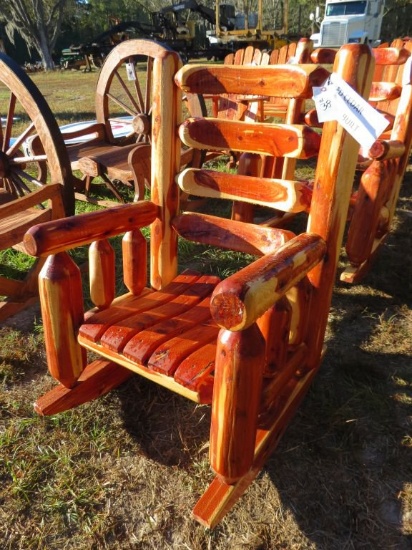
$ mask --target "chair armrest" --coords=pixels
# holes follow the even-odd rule
[[[317,235],[305,233],[297,236],[279,248],[277,252],[264,256],[221,282],[216,288],[212,296],[210,308],[212,316],[219,326],[234,331],[244,330],[257,320],[260,316],[278,301],[289,289],[306,276],[311,269],[321,261],[326,251],[326,245],[322,238]]]
[[[382,160],[386,160],[390,159],[399,158],[405,153],[405,145],[402,141],[396,140],[389,140],[377,139],[371,147],[368,152],[368,157],[371,159]]]
[[[0,218],[8,217],[35,206],[47,200],[51,200],[62,197],[63,189],[62,184],[57,183],[55,184],[48,184],[22,197],[20,197],[12,201],[8,202],[0,206]]]
[[[66,141],[77,138],[86,136],[90,136],[90,140],[100,140],[107,141],[106,129],[104,124],[95,122],[89,125],[77,130],[69,131],[63,130],[62,133],[63,139]]]
[[[158,207],[150,201],[142,201],[137,203],[121,205],[112,208],[59,219],[34,226],[25,234],[23,242],[26,252],[33,256],[44,256],[57,253],[103,239],[113,237],[131,230],[147,226],[154,221],[158,213]]]

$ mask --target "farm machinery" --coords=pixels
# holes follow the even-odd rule
[[[111,28],[97,36],[89,43],[63,49],[60,64],[63,69],[84,67],[86,71],[101,66],[103,60],[112,48],[122,41],[131,38],[148,38],[168,46],[179,53],[183,59],[206,57],[210,59],[223,59],[226,54],[251,44],[261,48],[271,48],[283,45],[285,41],[280,40],[275,30],[262,30],[262,1],[260,0],[257,13],[250,13],[247,17],[241,13],[235,13],[235,5],[217,2],[214,10],[193,0],[184,0],[181,2],[164,7],[159,11],[146,13],[146,20],[117,21]]]

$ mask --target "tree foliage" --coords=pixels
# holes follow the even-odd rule
[[[13,43],[17,32],[23,38],[29,51],[35,51],[40,57],[45,68],[53,67],[52,53],[56,46],[60,50],[74,44],[89,43],[97,36],[118,22],[135,20],[147,22],[148,14],[182,0],[0,0],[0,25],[3,21],[7,35]],[[264,0],[263,5],[263,29],[276,29],[279,33],[283,28],[292,39],[310,35],[312,30],[309,16],[318,5],[322,14],[326,0]],[[382,38],[389,41],[398,36],[412,35],[412,0],[386,0],[386,10],[382,28]],[[250,14],[258,10],[258,0],[221,0],[222,3],[233,3],[237,13]],[[196,0],[203,5],[214,9],[215,0]]]
[[[52,57],[52,52],[60,32],[61,25],[67,4],[73,0],[2,0],[1,5],[0,20],[5,24],[4,28],[8,37],[13,44],[15,40],[15,34],[19,33],[26,43],[28,50],[35,50],[39,55],[45,69],[50,69],[54,67],[54,63]]]

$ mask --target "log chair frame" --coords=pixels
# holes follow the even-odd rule
[[[180,141],[175,126],[180,123],[181,93],[170,81],[178,67],[178,56],[168,56],[154,64],[155,120],[162,121],[152,134],[152,199],[130,205],[123,205],[104,212],[97,212],[35,226],[25,236],[27,252],[37,256],[49,256],[40,278],[42,311],[49,370],[61,384],[37,401],[36,410],[41,414],[54,414],[95,398],[121,383],[134,371],[198,401],[212,401],[212,414],[210,459],[216,477],[194,508],[195,519],[210,527],[216,525],[251,483],[276,445],[318,370],[324,350],[324,337],[357,156],[357,144],[336,122],[327,122],[324,129],[307,232],[294,236],[289,232],[192,213],[177,215],[179,195],[174,179],[179,170]],[[171,296],[175,296],[172,307],[197,298],[191,321],[195,318],[194,332],[212,333],[201,349],[188,356],[185,383],[161,373],[100,344],[106,336],[90,341],[91,333],[118,315],[121,323],[110,332],[114,346],[121,331],[135,330],[136,324],[156,314],[147,307]],[[187,272],[177,275],[177,235],[186,236],[192,219],[198,232],[190,237],[198,242],[219,242],[230,249],[258,253],[259,258],[237,273],[220,282],[214,277]],[[220,133],[236,151],[241,146],[260,152],[262,143],[272,155],[271,140],[250,137],[259,127],[255,124],[197,119],[180,126],[179,133],[185,144],[202,147]],[[369,93],[374,61],[369,48],[363,45],[349,45],[340,50],[334,69],[364,96]],[[263,124],[259,129],[267,137],[274,135],[273,147],[279,147],[287,154],[312,155],[319,144],[312,130]],[[216,67],[186,66],[174,77],[180,89],[195,93],[198,85],[214,94],[221,88],[228,92],[241,93],[240,89],[229,89],[227,76]],[[64,250],[92,241],[90,257],[92,293],[96,309],[84,317],[79,270]],[[125,282],[131,293],[114,299],[114,259],[107,237],[126,232],[123,248]],[[260,68],[238,68],[239,81],[249,88],[250,82],[271,86],[282,71],[275,67],[262,74]],[[146,243],[138,229],[151,224],[151,288],[146,288]],[[188,169],[178,177],[183,188],[204,172]],[[174,354],[162,352],[166,332],[154,331],[161,340],[159,360],[165,357],[168,369]],[[318,81],[324,78],[323,70],[307,66],[301,71]],[[102,358],[87,365],[86,348],[96,350]],[[200,361],[196,391],[190,388],[196,361]],[[204,124],[216,132],[205,136]],[[190,283],[194,283],[187,292],[182,288]],[[242,197],[248,201],[247,185]],[[137,317],[129,317],[134,306]]]

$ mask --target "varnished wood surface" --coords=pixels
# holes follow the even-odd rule
[[[179,164],[180,144],[176,130],[180,123],[180,91],[171,85],[178,66],[174,57],[166,57],[153,66],[155,76],[152,145],[151,202],[133,205],[131,210],[113,210],[89,231],[83,221],[73,227],[61,225],[53,226],[62,244],[39,228],[32,236],[34,251],[45,253],[84,242],[95,234],[100,241],[116,231],[134,232],[143,219],[151,225],[150,253],[151,271],[150,288],[143,287],[143,269],[131,265],[127,280],[137,278],[135,293],[116,298],[107,307],[105,291],[103,306],[83,315],[81,298],[72,298],[80,277],[60,254],[43,282],[43,314],[50,327],[47,344],[50,370],[59,381],[74,388],[64,394],[71,407],[85,398],[78,388],[89,367],[81,361],[57,365],[57,359],[85,349],[197,402],[212,404],[210,459],[218,478],[201,498],[195,510],[196,517],[210,526],[218,522],[244,491],[275,447],[317,371],[324,351],[324,338],[357,157],[357,143],[335,121],[324,123],[321,142],[312,140],[313,132],[289,126],[279,130],[270,125],[234,123],[229,141],[247,152],[261,151],[265,139],[282,141],[278,154],[309,150],[302,145],[306,141],[319,154],[311,202],[307,230],[295,236],[291,232],[265,228],[226,219],[218,221],[215,216],[179,213],[179,193],[176,181]],[[178,275],[177,235],[206,244],[216,244],[260,256],[248,265],[221,281],[217,277],[189,271]],[[373,69],[372,55],[368,46],[347,45],[338,54],[333,69],[364,97],[368,97]],[[217,68],[192,66],[178,71],[176,82],[189,92],[199,76],[215,91],[224,88],[225,93],[241,93],[250,78],[242,82],[243,68]],[[254,86],[264,88],[276,72],[289,80],[284,92],[306,96],[321,72],[309,66],[280,67],[254,81]],[[190,121],[200,150],[218,133],[224,134],[232,123],[210,119],[205,122]],[[142,239],[129,234],[125,240],[126,263],[136,264],[143,253]],[[230,195],[231,178],[207,175],[209,187],[219,187],[219,193]],[[292,195],[299,187],[289,182],[283,187],[272,181],[273,194]],[[237,191],[255,199],[257,192],[248,190],[243,175]],[[59,301],[65,306],[61,313],[58,309]],[[233,89],[223,87],[224,82],[233,85]],[[127,211],[128,220],[119,221]],[[105,254],[104,244],[98,255]],[[279,179],[285,180],[285,169]],[[93,387],[91,398],[98,392]]]
[[[83,320],[83,298],[80,271],[78,267],[65,251],[49,257],[43,267],[39,279],[39,291],[42,310],[48,367],[50,374],[64,386],[69,388],[74,386],[86,365],[87,360],[85,350],[78,345],[76,339],[77,332]]]
[[[380,139],[375,142],[367,154],[366,169],[361,179],[354,204],[345,247],[349,263],[344,269],[340,276],[341,280],[350,283],[358,283],[365,277],[372,266],[380,248],[385,241],[390,230],[401,186],[410,155],[412,140],[412,88],[411,75],[404,74],[405,64],[396,64],[382,67],[391,69],[390,73],[381,71],[382,78],[391,78],[401,89],[400,97],[394,101],[388,101],[378,105],[388,110],[392,114],[383,113],[393,118],[391,126]],[[399,54],[400,61],[404,62],[409,56],[412,49],[412,44],[410,50]]]
[[[28,253],[34,256],[39,256],[56,253],[60,251],[87,244],[102,238],[108,238],[141,227],[148,226],[155,218],[157,214],[157,207],[149,201],[144,201],[134,204],[121,205],[112,208],[109,215],[104,211],[97,211],[53,221],[33,227],[25,234],[24,245]]]
[[[227,150],[267,154],[276,157],[284,156],[304,159],[316,155],[319,149],[320,138],[318,134],[306,126],[251,123],[240,121],[206,119],[189,119],[179,128],[179,134],[183,142],[190,147],[203,148],[214,150]]]
[[[308,182],[256,177],[239,174],[230,174],[209,170],[187,169],[179,175],[178,183],[181,189],[187,193],[204,197],[234,200],[240,199],[253,204],[275,208],[287,212],[300,212],[309,210],[312,192]]]
[[[82,373],[77,381],[76,385],[70,389],[62,385],[58,385],[50,392],[39,398],[34,404],[34,408],[37,413],[43,416],[47,416],[57,414],[70,409],[75,405],[77,406],[97,398],[107,393],[127,380],[133,373],[129,370],[118,365],[112,362],[99,359],[89,364]]]
[[[318,235],[302,234],[289,241],[279,249],[276,253],[262,257],[233,275],[223,280],[213,294],[211,305],[212,315],[216,322],[221,326],[234,331],[243,330],[254,322],[317,264],[321,261],[326,250],[325,244]]]
[[[220,65],[204,67],[195,64],[191,64],[183,67],[177,74],[175,79],[181,89],[186,92],[205,94],[222,94],[229,90],[234,94],[271,96],[274,89],[281,90],[280,95],[285,98],[292,97],[310,98],[312,93],[312,86],[321,86],[330,74],[326,69],[315,65],[272,65],[256,67],[248,66],[234,66]]]
[[[173,219],[173,226],[179,235],[189,240],[204,244],[210,244],[210,245],[254,255],[263,255],[273,253],[282,245],[289,240],[294,237],[294,233],[290,231],[262,227],[247,223],[228,220],[214,216],[198,213],[185,213]]]

